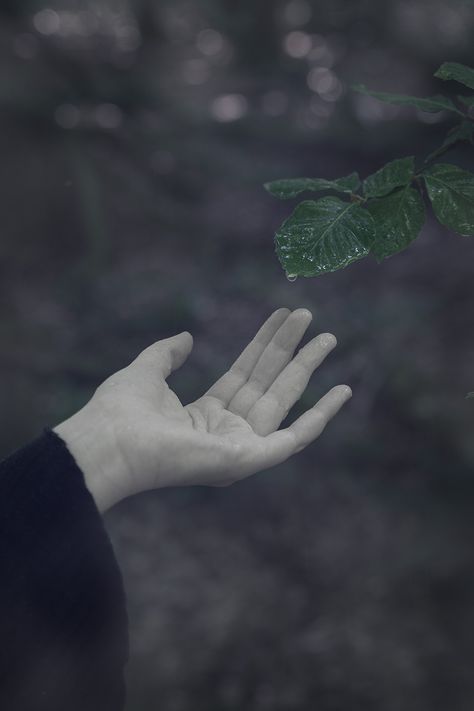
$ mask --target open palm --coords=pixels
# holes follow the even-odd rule
[[[283,461],[315,439],[352,393],[346,385],[337,386],[287,428],[279,430],[281,422],[304,391],[312,373],[337,343],[331,334],[320,334],[293,355],[313,317],[307,309],[291,311],[281,308],[272,314],[232,366],[202,397],[184,407],[165,379],[185,361],[192,348],[192,336],[186,332],[158,342],[143,351],[131,365],[107,379],[96,392],[95,397],[113,421],[115,439],[122,453],[124,485],[131,493],[157,487],[196,484],[224,486]]]

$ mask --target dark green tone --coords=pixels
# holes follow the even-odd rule
[[[388,194],[398,187],[406,185],[412,180],[415,170],[414,156],[409,157],[395,160],[388,163],[382,168],[372,175],[367,178],[363,181],[363,193],[366,198],[381,197]]]
[[[281,227],[276,236],[276,250],[281,263],[288,275],[298,275],[308,277],[316,276],[322,273],[336,271],[369,254],[375,235],[375,226],[371,215],[356,203],[348,203],[332,196],[315,201],[306,201],[300,204]]]
[[[436,77],[443,80],[450,80],[458,82],[471,89],[474,89],[474,69],[471,68],[459,63],[452,62],[442,63],[441,66],[434,75]]]
[[[443,154],[451,147],[463,142],[473,143],[474,135],[474,123],[471,121],[465,120],[451,129],[448,133],[442,145],[428,156],[425,162],[430,162]]]
[[[379,262],[406,248],[416,239],[425,222],[425,207],[419,191],[423,179],[436,217],[445,226],[465,236],[474,235],[474,175],[452,164],[431,164],[448,150],[461,143],[473,144],[474,123],[470,115],[459,109],[450,98],[439,95],[423,98],[373,91],[362,85],[355,85],[355,90],[391,104],[409,105],[428,112],[450,111],[463,117],[448,132],[442,144],[425,158],[423,171],[416,173],[414,156],[396,159],[387,163],[363,181],[361,195],[358,174],[354,173],[344,178],[332,180],[306,178],[274,181],[264,186],[275,197],[284,199],[293,197],[306,190],[318,191],[333,190],[343,193],[346,201],[336,198],[326,198],[317,202],[308,201],[300,204],[276,233],[276,251],[282,265],[290,277],[303,276],[315,276],[340,269],[372,252]],[[444,63],[434,75],[439,78],[456,81],[474,89],[474,70],[458,63]],[[469,110],[474,106],[474,96],[457,96],[457,101]]]
[[[468,96],[460,95],[456,98],[463,104],[468,108],[474,108],[474,96]]]
[[[368,210],[373,217],[376,228],[376,238],[371,253],[380,261],[406,248],[418,235],[423,226],[425,219],[425,210],[423,201],[418,191],[408,185],[388,196],[372,201],[368,206]]]
[[[474,175],[453,165],[447,164],[437,164],[424,171],[423,175],[435,215],[442,224],[464,236],[474,235]]]

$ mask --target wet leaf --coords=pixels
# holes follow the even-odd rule
[[[282,225],[275,236],[276,250],[279,260],[287,273],[308,277],[338,270],[369,254],[375,235],[375,226],[371,215],[357,203],[343,201],[337,197],[331,196],[315,201],[304,201],[297,206],[292,214]]]
[[[395,160],[388,163],[375,173],[363,181],[363,192],[366,197],[381,197],[393,191],[395,188],[406,185],[411,182],[415,171],[414,156],[404,158]]]
[[[376,238],[371,250],[375,257],[380,261],[406,248],[418,235],[423,226],[425,219],[425,209],[423,201],[418,191],[412,187],[408,186],[385,197],[373,200],[367,204],[367,208],[374,220],[376,228]]]
[[[318,178],[296,178],[273,181],[265,184],[264,186],[267,191],[275,197],[282,199],[290,199],[305,191],[309,191],[318,192],[330,190],[345,193],[351,193],[358,189],[360,185],[360,180],[357,173],[353,173],[345,177],[333,180],[329,180]]]
[[[423,176],[435,215],[442,224],[465,236],[474,235],[474,174],[461,169],[454,165],[440,163],[430,167],[423,171]]]

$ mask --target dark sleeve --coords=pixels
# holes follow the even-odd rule
[[[86,486],[83,474],[61,438],[48,428],[42,435],[0,463],[0,710],[12,711],[121,711],[125,698],[124,667],[128,658],[128,625],[123,583],[111,543],[93,498]]]

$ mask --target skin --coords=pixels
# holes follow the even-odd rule
[[[183,364],[192,350],[193,338],[187,331],[157,342],[147,348],[129,365],[106,379],[83,409],[53,429],[64,441],[84,474],[86,484],[102,513],[127,496],[162,487],[194,485],[226,486],[284,461],[310,444],[319,436],[328,422],[351,396],[351,389],[346,385],[336,386],[287,428],[277,429],[291,408],[303,393],[313,372],[336,345],[335,336],[327,333],[318,335],[294,354],[312,319],[309,310],[281,308],[273,312],[228,371],[197,400],[184,406],[165,381],[169,374]]]

